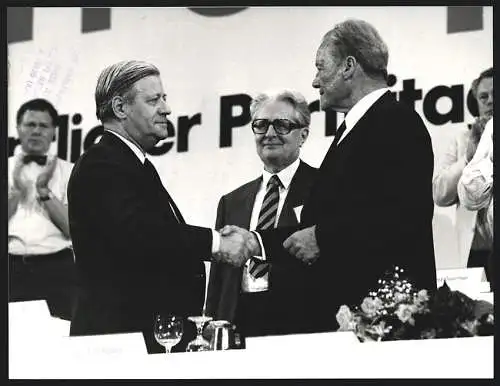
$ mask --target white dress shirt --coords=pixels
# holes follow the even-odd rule
[[[384,94],[390,89],[386,88],[382,88],[371,92],[359,100],[349,111],[346,115],[344,120],[346,128],[340,139],[338,143],[343,140],[354,127],[361,118],[376,101]]]
[[[144,164],[146,157],[145,153],[134,143],[118,133],[110,130],[104,130],[114,135],[121,140],[130,148],[140,161],[143,165]],[[211,229],[212,233],[212,253],[219,252],[220,246],[220,235],[216,230]],[[169,202],[172,211],[175,216],[175,212]]]
[[[299,158],[284,169],[277,173],[277,175],[281,182],[281,185],[279,189],[279,199],[277,213],[274,226],[275,228],[276,226],[289,190],[290,184],[300,164],[300,160]],[[256,279],[251,276],[248,271],[250,260],[247,260],[244,266],[242,281],[242,288],[243,292],[258,292],[265,291],[269,288],[268,275]],[[270,179],[273,174],[263,169],[262,181],[261,185],[256,195],[252,212],[250,224],[250,230],[255,230],[257,226],[260,212],[267,189],[267,185]],[[265,260],[265,255],[259,258]]]
[[[477,231],[481,237],[483,248],[493,249],[493,147],[493,117],[487,123],[475,153],[471,160],[465,167],[457,185],[457,191],[460,202],[469,210],[478,210],[477,216],[476,227]]]
[[[467,209],[472,210],[477,210],[486,207],[492,194],[493,184],[493,117],[487,123],[475,153],[472,159],[464,168],[461,176],[459,180],[457,190],[460,202],[462,202]]]
[[[22,167],[19,177],[27,182],[27,197],[25,201],[19,201],[16,211],[9,220],[8,227],[9,240],[8,249],[9,254],[24,255],[43,255],[55,253],[72,246],[71,240],[53,223],[44,205],[38,201],[35,184],[37,178],[47,166],[43,166],[31,162]],[[49,182],[48,187],[55,197],[67,206],[67,186],[73,166],[71,162],[58,158],[53,175]],[[17,161],[25,155],[19,146],[17,152],[8,161],[9,190],[13,188],[13,172]],[[50,153],[46,155],[50,160],[57,155]]]

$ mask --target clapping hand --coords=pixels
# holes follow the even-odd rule
[[[316,239],[315,232],[315,226],[311,227],[302,229],[294,233],[284,241],[283,246],[289,253],[296,257],[304,263],[310,265],[318,259],[320,252]]]
[[[26,199],[28,190],[28,184],[26,180],[21,177],[21,171],[24,165],[22,157],[18,157],[18,158],[14,167],[13,174],[13,183],[12,188],[18,193],[21,200]]]
[[[38,194],[42,196],[48,194],[48,184],[52,177],[57,163],[57,157],[55,156],[48,160],[46,166],[42,172],[38,177],[35,184]]]
[[[260,249],[259,245],[253,233],[236,226],[230,225],[220,229],[221,239],[220,251],[215,256],[216,260],[238,267],[242,266],[251,256],[259,253]]]
[[[470,129],[469,140],[467,144],[466,154],[466,158],[468,162],[472,159],[477,149],[477,147],[487,122],[491,117],[489,116],[483,116],[485,117],[480,117],[476,119],[474,123],[472,124]]]
[[[476,141],[476,142],[480,142],[479,141],[483,132],[485,128],[486,123],[491,119],[491,115],[485,115],[487,116],[478,117],[471,126],[471,133]]]

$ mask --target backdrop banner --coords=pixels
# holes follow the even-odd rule
[[[471,82],[480,72],[493,65],[493,7],[474,7],[482,10],[463,17],[464,28],[457,28],[457,15],[447,7],[400,7],[248,7],[211,12],[201,9],[179,8],[120,8],[86,9],[73,7],[55,8],[34,8],[26,19],[32,28],[31,35],[8,44],[8,116],[9,154],[13,154],[18,144],[15,117],[17,108],[28,99],[42,97],[54,103],[60,114],[58,133],[52,145],[60,157],[74,162],[83,151],[100,137],[103,129],[95,115],[94,91],[98,75],[103,68],[117,61],[135,59],[148,61],[158,66],[171,108],[169,137],[151,151],[151,159],[187,221],[192,224],[214,227],[218,198],[260,174],[261,168],[250,127],[249,103],[258,92],[286,89],[298,90],[306,96],[313,112],[309,138],[302,149],[302,159],[314,166],[319,166],[332,140],[335,128],[344,119],[341,114],[319,112],[318,91],[311,87],[315,71],[315,54],[323,35],[337,23],[348,18],[364,19],[376,26],[389,48],[389,86],[398,98],[411,104],[423,118],[432,138],[436,164],[456,131],[473,120],[474,107],[468,98]],[[457,260],[456,237],[454,231],[454,208],[435,208],[434,235],[438,268],[453,268],[464,264]]]

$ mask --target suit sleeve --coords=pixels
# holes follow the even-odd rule
[[[124,254],[130,254],[130,251],[141,251],[141,259],[157,259],[159,255],[164,261],[175,260],[175,265],[191,264],[196,261],[207,260],[211,257],[211,246],[212,238],[210,229],[184,224],[180,224],[164,215],[161,210],[145,199],[137,189],[136,180],[121,165],[108,162],[97,161],[78,171],[81,175],[81,182],[85,181],[85,186],[76,186],[70,191],[76,200],[82,202],[86,200],[94,204],[93,210],[83,214],[89,218],[89,223],[96,224],[104,238],[122,250]]]
[[[283,227],[258,231],[261,236],[266,255],[267,260],[273,264],[286,264],[290,262],[290,259],[297,259],[294,256],[289,254],[283,247],[283,243],[288,237],[301,228],[300,226],[289,226]]]
[[[206,306],[206,314],[215,318],[217,313],[217,308],[219,301],[220,297],[222,280],[221,279],[221,272],[219,264],[214,261],[211,262],[207,293]],[[217,214],[215,225],[215,230],[219,230],[221,228],[225,225],[225,196],[222,196],[218,203]]]

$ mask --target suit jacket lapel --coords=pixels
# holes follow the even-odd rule
[[[165,201],[167,202],[159,206],[159,210],[161,210],[170,217],[178,218],[180,223],[185,223],[181,213],[166,189],[161,182],[151,178],[149,174],[145,172],[144,165],[127,145],[115,135],[105,131],[102,136],[100,141],[106,146],[113,148],[114,152],[120,154],[121,163],[125,163],[127,170],[136,173],[140,181],[144,181],[144,186],[150,187],[150,192],[157,195],[163,203]]]
[[[251,217],[256,196],[262,182],[262,176],[252,181],[252,182],[242,198],[241,219],[241,226],[247,229],[250,227]]]
[[[304,190],[303,187],[305,183],[305,166],[301,160],[299,166],[295,174],[292,179],[289,187],[289,191],[285,200],[278,222],[278,227],[287,226],[291,226],[296,225],[299,223],[293,208],[299,204],[297,203],[303,203],[304,197],[301,197],[300,192]]]

